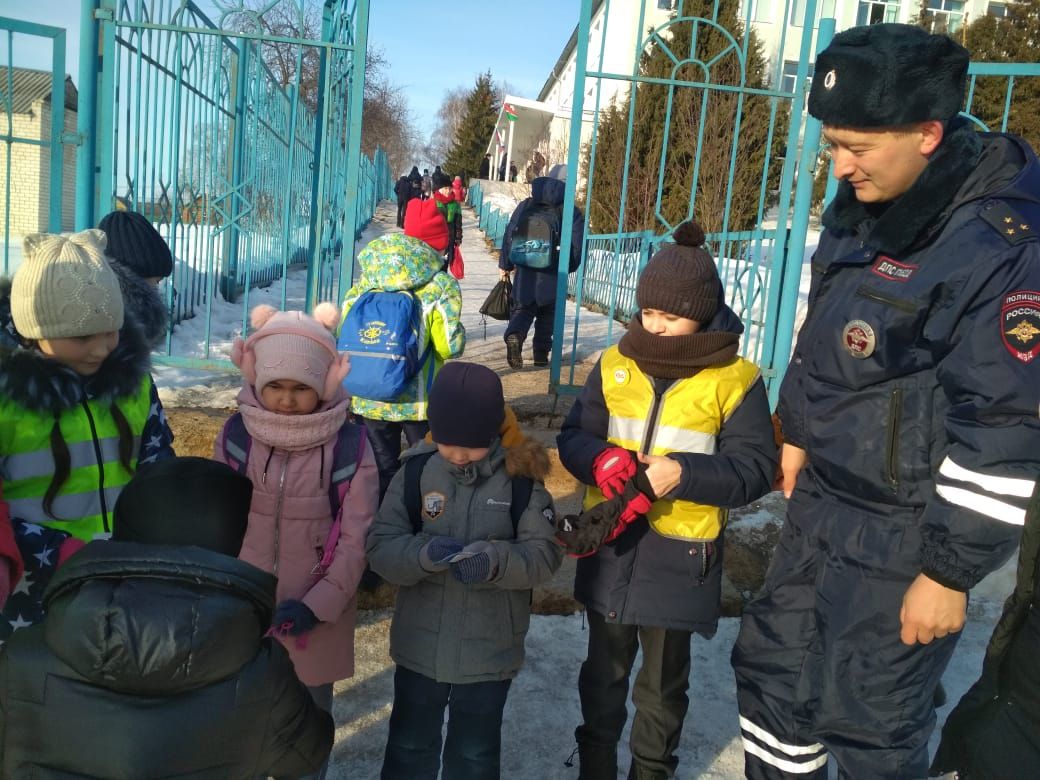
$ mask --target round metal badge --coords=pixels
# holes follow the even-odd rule
[[[843,345],[850,355],[857,359],[864,359],[872,355],[876,347],[876,336],[872,327],[866,322],[862,320],[852,320],[845,325],[842,335]]]
[[[824,87],[829,90],[835,86],[837,78],[836,70],[832,69],[825,74],[824,81]]]

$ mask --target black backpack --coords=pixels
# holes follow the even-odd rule
[[[558,257],[561,232],[559,208],[545,204],[534,204],[522,215],[513,229],[510,239],[509,261],[512,265],[541,270],[552,267]]]
[[[405,463],[404,503],[407,510],[414,534],[418,534],[422,528],[420,479],[427,462],[436,452],[430,451],[409,458]],[[510,508],[510,513],[515,539],[521,516],[529,504],[533,490],[533,480],[529,477],[518,476],[511,479],[512,492]]]

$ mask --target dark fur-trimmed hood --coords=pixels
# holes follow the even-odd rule
[[[143,378],[150,370],[149,349],[140,331],[131,318],[126,318],[117,347],[103,363],[97,374],[88,378],[82,377],[69,367],[46,357],[36,349],[25,346],[13,323],[10,304],[11,279],[0,279],[0,397],[8,398],[29,410],[56,413],[70,409],[85,399],[96,399],[109,401],[136,393]]]
[[[169,326],[170,312],[155,286],[149,283],[126,265],[115,259],[108,257],[109,264],[118,277],[124,303],[125,319],[137,326],[150,349],[158,348],[165,338]]]

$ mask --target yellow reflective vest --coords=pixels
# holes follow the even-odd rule
[[[675,381],[660,397],[655,392],[652,380],[641,371],[633,360],[622,355],[616,345],[605,351],[600,362],[603,395],[609,418],[607,440],[615,445],[644,454],[663,455],[673,452],[712,454],[716,452],[718,435],[724,423],[737,408],[759,376],[758,366],[738,356],[725,363],[701,369],[694,377]],[[688,501],[662,498],[655,502],[647,516],[651,528],[662,536],[684,540],[709,541],[717,538],[725,524],[727,514],[724,509]],[[584,499],[586,509],[605,499],[596,487],[587,487]]]
[[[42,501],[56,469],[49,436],[56,418],[52,412],[29,410],[12,400],[2,399],[0,405],[0,470],[4,478],[3,497],[9,508],[11,517],[64,531],[85,541],[110,533],[112,512],[117,496],[132,476],[119,460],[119,433],[111,411],[111,402],[85,401],[61,412],[59,419],[60,430],[70,455],[70,473],[54,500],[52,508],[58,521],[43,513]],[[151,379],[146,373],[135,395],[119,398],[116,402],[134,435],[131,464],[136,467],[141,438],[151,407]]]

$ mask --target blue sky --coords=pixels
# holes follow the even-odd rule
[[[371,0],[369,39],[370,46],[382,49],[388,61],[388,76],[404,89],[421,135],[425,139],[433,129],[436,112],[446,91],[460,85],[472,85],[477,75],[489,69],[496,81],[507,81],[519,96],[535,99],[578,20],[581,0],[448,0],[439,3],[428,0]],[[78,82],[79,2],[73,0],[0,0],[0,15],[67,29],[66,69]],[[30,45],[24,36],[15,37],[15,65],[49,68],[51,52],[45,46]],[[0,60],[7,61],[6,36],[0,44]]]

